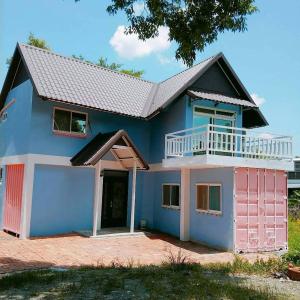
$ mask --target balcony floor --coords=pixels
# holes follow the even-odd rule
[[[202,154],[204,155],[187,156],[163,159],[163,168],[186,168],[195,169],[208,168],[231,167],[242,167],[257,168],[274,169],[281,170],[290,171],[294,170],[294,165],[293,161],[286,160],[266,159],[261,159],[238,157],[207,154]]]

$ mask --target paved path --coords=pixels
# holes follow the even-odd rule
[[[190,242],[182,242],[169,236],[160,234],[154,234],[147,236],[123,237],[100,239],[87,238],[77,235],[72,235],[30,239],[31,240],[21,240],[0,231],[0,273],[6,273],[20,270],[53,267],[73,267],[102,264],[109,264],[113,261],[123,263],[133,262],[136,264],[159,264],[166,260],[170,252],[177,254],[180,249],[183,255],[188,257],[192,261],[203,263],[218,262],[231,262],[234,258],[234,254],[227,252],[221,252]],[[256,260],[257,254],[249,254],[244,256],[250,260]],[[259,254],[259,258],[267,258],[267,255]]]

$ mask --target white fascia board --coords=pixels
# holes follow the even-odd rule
[[[217,155],[201,155],[197,156],[190,156],[165,159],[163,159],[163,168],[188,168],[195,169],[208,168],[231,167],[245,167],[254,168],[273,169],[280,170],[289,171],[293,170],[294,166],[293,161],[268,160],[248,158],[237,157],[233,157]]]

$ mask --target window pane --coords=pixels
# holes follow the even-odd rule
[[[171,187],[171,205],[174,206],[179,206],[179,186],[175,185],[174,185],[172,186]]]
[[[199,185],[198,187],[197,185],[197,197],[196,201],[197,201],[196,205],[197,209],[206,210],[208,209],[208,186],[203,185]]]
[[[54,128],[55,130],[64,131],[70,132],[70,125],[71,113],[72,112],[63,110],[55,109],[54,114],[55,112],[54,119]]]
[[[200,113],[213,114],[216,112],[213,110],[208,108],[196,107],[195,108],[195,112]]]
[[[233,112],[218,111],[216,111],[216,114],[219,115],[227,116],[234,117],[235,113]]]
[[[170,186],[168,185],[163,185],[163,205],[170,206]]]
[[[221,209],[220,189],[220,186],[210,186],[209,189],[209,209],[211,210],[220,211]]]
[[[85,133],[86,131],[86,115],[84,114],[72,112],[72,132],[81,133]]]

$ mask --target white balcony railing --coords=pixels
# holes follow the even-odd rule
[[[273,159],[278,160],[292,160],[292,137],[287,136],[259,133],[249,129],[210,125],[206,125],[204,126],[192,128],[167,134],[165,137],[165,159],[170,158],[197,155],[203,155],[208,154],[230,156],[249,158],[262,159],[269,160]]]

